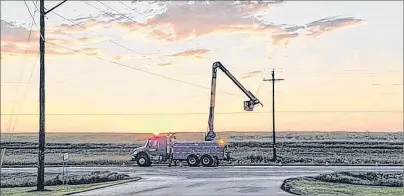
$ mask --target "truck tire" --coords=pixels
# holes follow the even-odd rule
[[[202,166],[207,167],[208,167],[212,166],[214,162],[213,158],[209,155],[203,155],[201,158],[201,160]]]
[[[151,162],[146,154],[142,153],[143,154],[139,154],[136,158],[136,161],[138,165],[138,166],[143,167],[147,167],[151,165]]]
[[[168,158],[169,166],[167,167],[171,167],[172,165],[173,160],[172,159],[172,154],[167,155],[170,156]]]
[[[145,166],[148,167],[150,167],[152,164],[153,163],[149,160]]]
[[[213,159],[213,165],[214,167],[218,167],[219,165],[219,158],[216,156],[214,156]]]
[[[192,154],[187,157],[187,162],[189,166],[193,167],[197,167],[199,165],[200,161],[198,157],[196,155]]]

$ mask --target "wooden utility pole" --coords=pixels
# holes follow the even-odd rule
[[[38,163],[37,187],[37,191],[44,191],[45,156],[45,15],[53,10],[63,4],[66,0],[58,4],[50,10],[46,11],[45,10],[44,0],[40,0],[40,38],[39,42],[40,48],[39,47],[40,53],[40,71],[39,94],[39,101],[40,99],[39,108],[39,132]]]
[[[273,143],[272,147],[273,151],[273,161],[276,161],[276,141],[275,124],[275,82],[278,81],[285,80],[283,79],[275,79],[275,70],[272,70],[271,75],[272,75],[272,79],[263,79],[263,81],[271,81],[272,83],[272,133]]]
[[[40,99],[39,108],[39,142],[38,163],[37,187],[36,189],[40,191],[44,190],[44,169],[45,165],[44,161],[45,157],[45,104],[45,13],[44,0],[40,0],[40,44],[39,42],[40,48],[40,73],[39,96],[39,101]]]

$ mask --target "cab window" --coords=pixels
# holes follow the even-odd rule
[[[149,147],[157,148],[158,144],[158,141],[156,140],[150,140],[149,143]]]
[[[165,149],[166,147],[166,140],[160,140],[159,143],[159,149]]]

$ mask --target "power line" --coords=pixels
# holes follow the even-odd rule
[[[36,2],[32,1],[35,7],[36,11],[39,11],[38,4],[38,2],[39,0],[34,1]]]
[[[38,25],[36,24],[34,15],[32,14],[30,9],[29,8],[28,4],[27,4],[26,0],[24,0],[24,3],[26,7],[27,8],[30,15],[34,24],[38,27]]]
[[[85,3],[90,6],[102,12],[107,15],[108,15],[113,18],[115,18],[115,16],[111,15],[111,14],[100,9],[96,7],[85,1],[81,0],[81,2]],[[103,6],[104,4],[107,8],[108,6],[107,7],[104,3]]]
[[[24,3],[32,19],[30,25],[30,29],[29,34],[27,39],[27,43],[30,43],[33,25],[34,23],[37,27],[37,25],[35,22],[35,15],[37,11],[37,9],[35,9],[33,14],[32,14],[26,1],[24,0]],[[18,116],[14,119],[13,117],[15,116],[11,115],[9,121],[8,129],[11,134],[13,132],[18,121]],[[22,106],[21,106],[28,90],[28,85],[27,85],[22,99],[20,105],[18,112],[19,111],[20,111]],[[22,74],[25,67],[25,66],[21,68],[20,71],[18,79],[20,82],[22,79]],[[14,113],[16,108],[16,106],[15,104],[12,110],[12,113]],[[30,78],[29,80],[31,80],[33,72],[33,68],[31,71]],[[34,4],[35,6],[35,3],[36,2],[32,1]],[[32,67],[35,67],[35,63],[34,66]],[[24,50],[27,51],[27,50],[28,49]],[[19,92],[19,90],[16,91]],[[39,56],[39,51],[38,54]]]
[[[210,88],[199,85],[191,83],[181,80],[154,73],[150,72],[137,68],[130,66],[117,62],[109,60],[104,59],[100,57],[85,54],[94,58],[95,58],[115,64],[129,68],[146,73],[157,76],[162,78],[171,80],[179,82],[193,86],[202,88],[207,89],[209,89]],[[73,21],[55,12],[50,12],[64,19],[69,21],[75,25],[77,25],[83,27],[81,24],[73,22]],[[137,52],[124,46],[114,41],[110,40],[108,40],[108,41],[128,50],[136,53]],[[45,42],[68,50],[70,50],[75,52],[79,52],[80,51],[72,49],[53,43],[49,42]],[[235,96],[242,97],[239,95],[230,93],[222,91],[219,92],[230,95]],[[88,4],[93,7],[105,13],[107,13],[95,7],[88,3],[83,1],[84,3]],[[100,37],[105,37],[97,33],[94,32],[92,32],[98,35]]]
[[[121,13],[118,11],[114,9],[100,1],[97,0],[97,2],[98,2],[108,8],[114,11],[128,19],[131,20],[131,21],[136,23],[137,22],[127,16],[126,14]],[[105,12],[99,9],[101,11],[107,14],[109,14]],[[93,6],[89,4],[91,6],[95,8],[97,8]],[[86,3],[88,4],[89,3],[85,2]]]
[[[112,8],[104,3],[100,2],[102,1],[96,1],[103,5],[109,9],[113,10],[114,11],[120,15],[123,16],[128,19],[135,23],[137,23],[137,22],[127,16],[127,15],[120,12]],[[111,14],[100,9],[94,6],[87,2],[83,1],[81,1],[92,7],[113,18],[115,18],[115,16],[111,15]],[[156,63],[158,62],[156,61],[150,57],[147,57],[147,59],[154,61]],[[161,50],[157,49],[157,51],[161,52]],[[140,13],[138,14],[142,14],[144,13]]]
[[[23,105],[23,101],[24,101],[27,95],[28,91],[29,87],[28,89],[28,84],[30,83],[33,76],[33,73],[35,69],[36,65],[36,63],[34,63],[34,65],[32,67],[31,72],[29,78],[29,82],[26,86],[25,90],[23,94],[23,96],[21,100],[21,102],[19,106],[18,111],[19,113],[21,110]],[[14,124],[12,128],[11,132],[14,132],[15,128],[19,118],[19,116],[17,116],[14,122]],[[39,57],[39,51],[38,51],[36,60],[34,61],[37,61]]]
[[[137,53],[136,51],[127,47],[123,45],[118,43],[118,42],[108,39],[106,40],[120,47],[135,53]],[[58,16],[66,20],[71,22],[74,26],[75,25],[85,28],[84,26],[69,19],[55,12],[51,12]],[[100,9],[94,6],[87,2],[83,1],[81,2],[85,3],[90,6],[102,12],[107,15],[108,15],[113,18],[115,18],[115,16],[111,15],[111,14]],[[91,32],[102,38],[104,38],[105,37],[95,32],[90,30],[90,32]],[[102,3],[102,4],[111,9],[122,15],[125,15],[117,11]],[[156,63],[158,63],[150,57],[148,57],[146,58],[153,61]],[[130,19],[129,16],[128,18]],[[126,15],[125,17],[127,17]],[[159,49],[158,51],[160,51]]]
[[[69,19],[61,15],[54,11],[52,12],[51,13],[56,15],[68,21],[69,21],[75,25],[85,28],[84,26]],[[132,52],[136,52],[135,53],[137,52],[135,51],[134,50],[122,45],[115,41],[109,39],[106,41],[108,41],[116,45]],[[95,32],[90,30],[90,32],[92,32],[98,36],[102,38],[105,38],[105,36],[103,36]]]
[[[120,15],[126,18],[135,23],[139,23],[126,15],[120,12],[115,9],[114,9],[102,2],[97,0],[97,2],[98,2],[103,5],[109,9],[114,11]],[[96,9],[114,18],[111,14],[100,9],[94,6],[87,2],[83,1],[81,1]],[[122,3],[123,2],[119,1],[122,5],[124,5],[139,14],[141,15],[144,14],[137,11],[138,10],[133,9],[127,5]],[[153,19],[150,20],[156,25],[158,25],[158,22]],[[196,43],[191,40],[189,41],[193,43],[196,45],[201,48],[201,47],[203,47]],[[151,60],[153,60],[156,64],[157,62],[151,58],[147,58]],[[157,51],[161,52],[160,50]]]
[[[151,75],[153,75],[161,78],[178,82],[200,88],[207,89],[209,90],[210,88],[203,86],[195,84],[181,80],[173,78],[155,73],[151,72],[138,68],[130,66],[125,64],[110,60],[107,60],[100,57],[91,55],[84,53],[86,55],[104,61],[117,65],[135,70],[141,72]],[[56,44],[46,41],[46,43],[56,46],[75,52],[81,52],[78,50],[76,50],[68,48],[67,47]],[[219,92],[229,95],[241,97],[240,95],[230,93],[222,91]]]
[[[206,115],[206,112],[193,112],[188,113],[48,113],[45,115],[52,116],[167,116],[190,115]],[[344,111],[332,110],[295,110],[283,110],[275,112],[282,113],[403,113],[403,110],[362,110],[364,111],[356,110],[348,110]],[[267,111],[260,112],[255,112],[251,113],[247,112],[220,112],[216,113],[222,115],[245,114],[249,114],[247,115],[256,114],[270,114],[273,112]],[[13,114],[1,113],[2,116],[12,115],[29,116],[34,116],[39,115],[34,113],[27,113]]]

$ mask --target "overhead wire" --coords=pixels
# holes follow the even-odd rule
[[[141,69],[126,65],[125,64],[114,61],[103,59],[102,58],[90,55],[87,55],[105,61],[122,66],[146,73],[163,78],[179,82],[193,86],[202,88],[206,89],[210,89],[207,87],[206,87],[188,82],[181,80],[173,78],[159,74],[151,72]],[[50,13],[52,13],[64,19],[69,21],[75,25],[77,25],[83,27],[85,27],[84,26],[69,19],[54,11]],[[71,49],[64,46],[59,45],[54,43],[49,42],[45,42],[68,50],[79,52],[78,50]],[[120,44],[112,40],[108,40],[108,41],[128,50],[132,51],[133,52],[137,52]],[[218,92],[234,96],[241,97],[241,95],[230,93],[223,91],[218,91]],[[101,35],[90,30],[90,31],[103,38],[104,36]],[[87,4],[89,3],[82,1]],[[100,10],[100,9],[95,7],[95,8]]]
[[[126,15],[128,14],[124,14],[120,12],[115,9],[111,8],[111,6],[109,6],[102,2],[98,0],[96,1],[98,2],[107,8],[126,18],[135,23],[139,23]],[[115,16],[111,16],[110,13],[104,11],[94,6],[87,2],[83,1],[85,3],[96,9],[97,9],[105,14],[109,15],[109,16],[113,17]],[[120,1],[117,1],[120,3],[125,6],[129,8],[133,11],[141,15],[145,14],[143,13],[141,13],[136,10],[125,4]],[[158,23],[155,19],[151,18],[150,21],[154,23],[156,25],[158,25]],[[203,47],[196,43],[195,44],[192,39],[188,41],[191,42],[197,46],[201,48]],[[152,60],[156,63],[158,63],[153,59],[149,59]],[[160,50],[157,51],[161,52]]]
[[[36,67],[37,63],[34,63],[34,65],[32,67],[29,78],[28,83],[26,86],[24,93],[19,106],[18,111],[19,113],[21,110],[23,105],[23,101],[24,102],[28,92],[29,86],[28,86],[31,81],[32,77],[33,77],[33,73]],[[12,132],[14,132],[17,122],[18,122],[19,117],[18,114],[12,128]],[[37,62],[39,57],[39,52],[38,50],[37,56],[35,62]]]
[[[131,20],[131,21],[136,23],[136,21],[135,21],[129,17],[127,15],[120,12],[112,8],[104,3],[100,2],[102,1],[96,1],[103,5],[109,9],[113,10],[114,11],[120,15],[123,16],[128,19]],[[116,17],[110,14],[112,13],[109,13],[103,10],[92,5],[88,2],[81,0],[84,4],[85,3],[90,6],[111,17],[114,18]],[[152,58],[151,57],[147,57],[147,59],[154,61],[156,63],[158,62],[156,61]],[[157,51],[161,52],[161,50],[157,49]],[[141,14],[143,13],[138,13]]]
[[[178,82],[192,86],[210,90],[209,89],[211,88],[206,87],[201,85],[195,84],[178,79],[173,78],[163,75],[152,72],[147,71],[142,69],[131,66],[125,64],[110,60],[105,59],[98,56],[94,56],[89,54],[84,53],[85,55],[107,62],[117,65],[135,70],[141,72],[151,75],[159,77],[165,79]],[[68,50],[75,52],[81,52],[78,50],[73,49],[63,46],[50,42],[46,41],[46,43]],[[223,91],[217,91],[224,94],[241,97],[240,96],[240,95],[230,93]]]
[[[74,22],[74,21],[63,16],[54,11],[51,11],[53,12],[49,12],[56,15],[68,21],[69,21],[75,25],[85,28],[86,27],[80,24],[81,23]],[[125,46],[124,46],[121,44],[115,41],[109,39],[105,41],[108,41],[120,47],[130,51],[136,53],[136,51]],[[100,34],[93,31],[89,30],[91,32],[102,38],[105,38],[105,36],[100,35]]]
[[[206,115],[206,112],[189,112],[185,113],[48,113],[45,115],[54,116],[166,116],[189,115]],[[350,113],[403,113],[403,111],[401,110],[346,110],[279,110],[275,113],[341,113],[345,114]],[[248,115],[257,114],[268,114],[273,113],[270,111],[257,111],[253,112],[219,112],[215,113],[221,115],[244,114]],[[21,113],[15,115],[28,116],[35,116],[40,114],[30,113]],[[12,115],[10,114],[4,113],[0,115]]]
[[[26,1],[24,0],[24,3],[27,9],[30,14],[32,21],[31,19],[30,27],[29,36],[28,34],[27,42],[30,42],[33,28],[33,24],[37,25],[35,21],[35,15],[37,11],[40,11],[37,9],[35,9],[33,14],[32,14]],[[17,124],[19,118],[18,114],[14,119],[14,115],[11,115],[9,120],[8,125],[6,129],[10,133],[14,132],[16,124]],[[27,84],[20,103],[18,108],[18,112],[20,111],[23,103],[22,103],[26,96],[28,89],[28,84]],[[20,73],[18,79],[20,82],[22,79],[22,74],[25,67],[26,66],[23,66],[20,71]],[[32,67],[29,80],[31,80],[33,73],[34,67],[35,69],[35,63]],[[12,108],[12,113],[15,113],[17,103],[15,103],[15,104]],[[33,0],[32,2],[34,5],[35,7],[35,3]],[[37,56],[38,59],[39,54],[39,50]],[[26,48],[25,53],[27,50]],[[18,89],[17,92],[19,92]]]
[[[113,10],[114,11],[128,19],[131,20],[131,21],[136,23],[136,21],[135,21],[131,18],[126,15],[126,14],[121,13],[118,11],[114,9],[102,2],[97,0],[97,2],[98,2],[103,5],[109,9]],[[100,8],[99,10],[101,11],[107,14],[109,13],[102,11]],[[91,5],[90,3],[89,5],[97,9],[96,7]],[[84,2],[87,3],[88,5],[88,2]]]
[[[30,10],[28,5],[26,1],[27,0],[24,0],[24,3],[26,7],[27,8],[30,15],[33,20],[32,20],[35,25],[38,26],[35,21],[35,17],[34,16],[31,12],[31,10]]]

